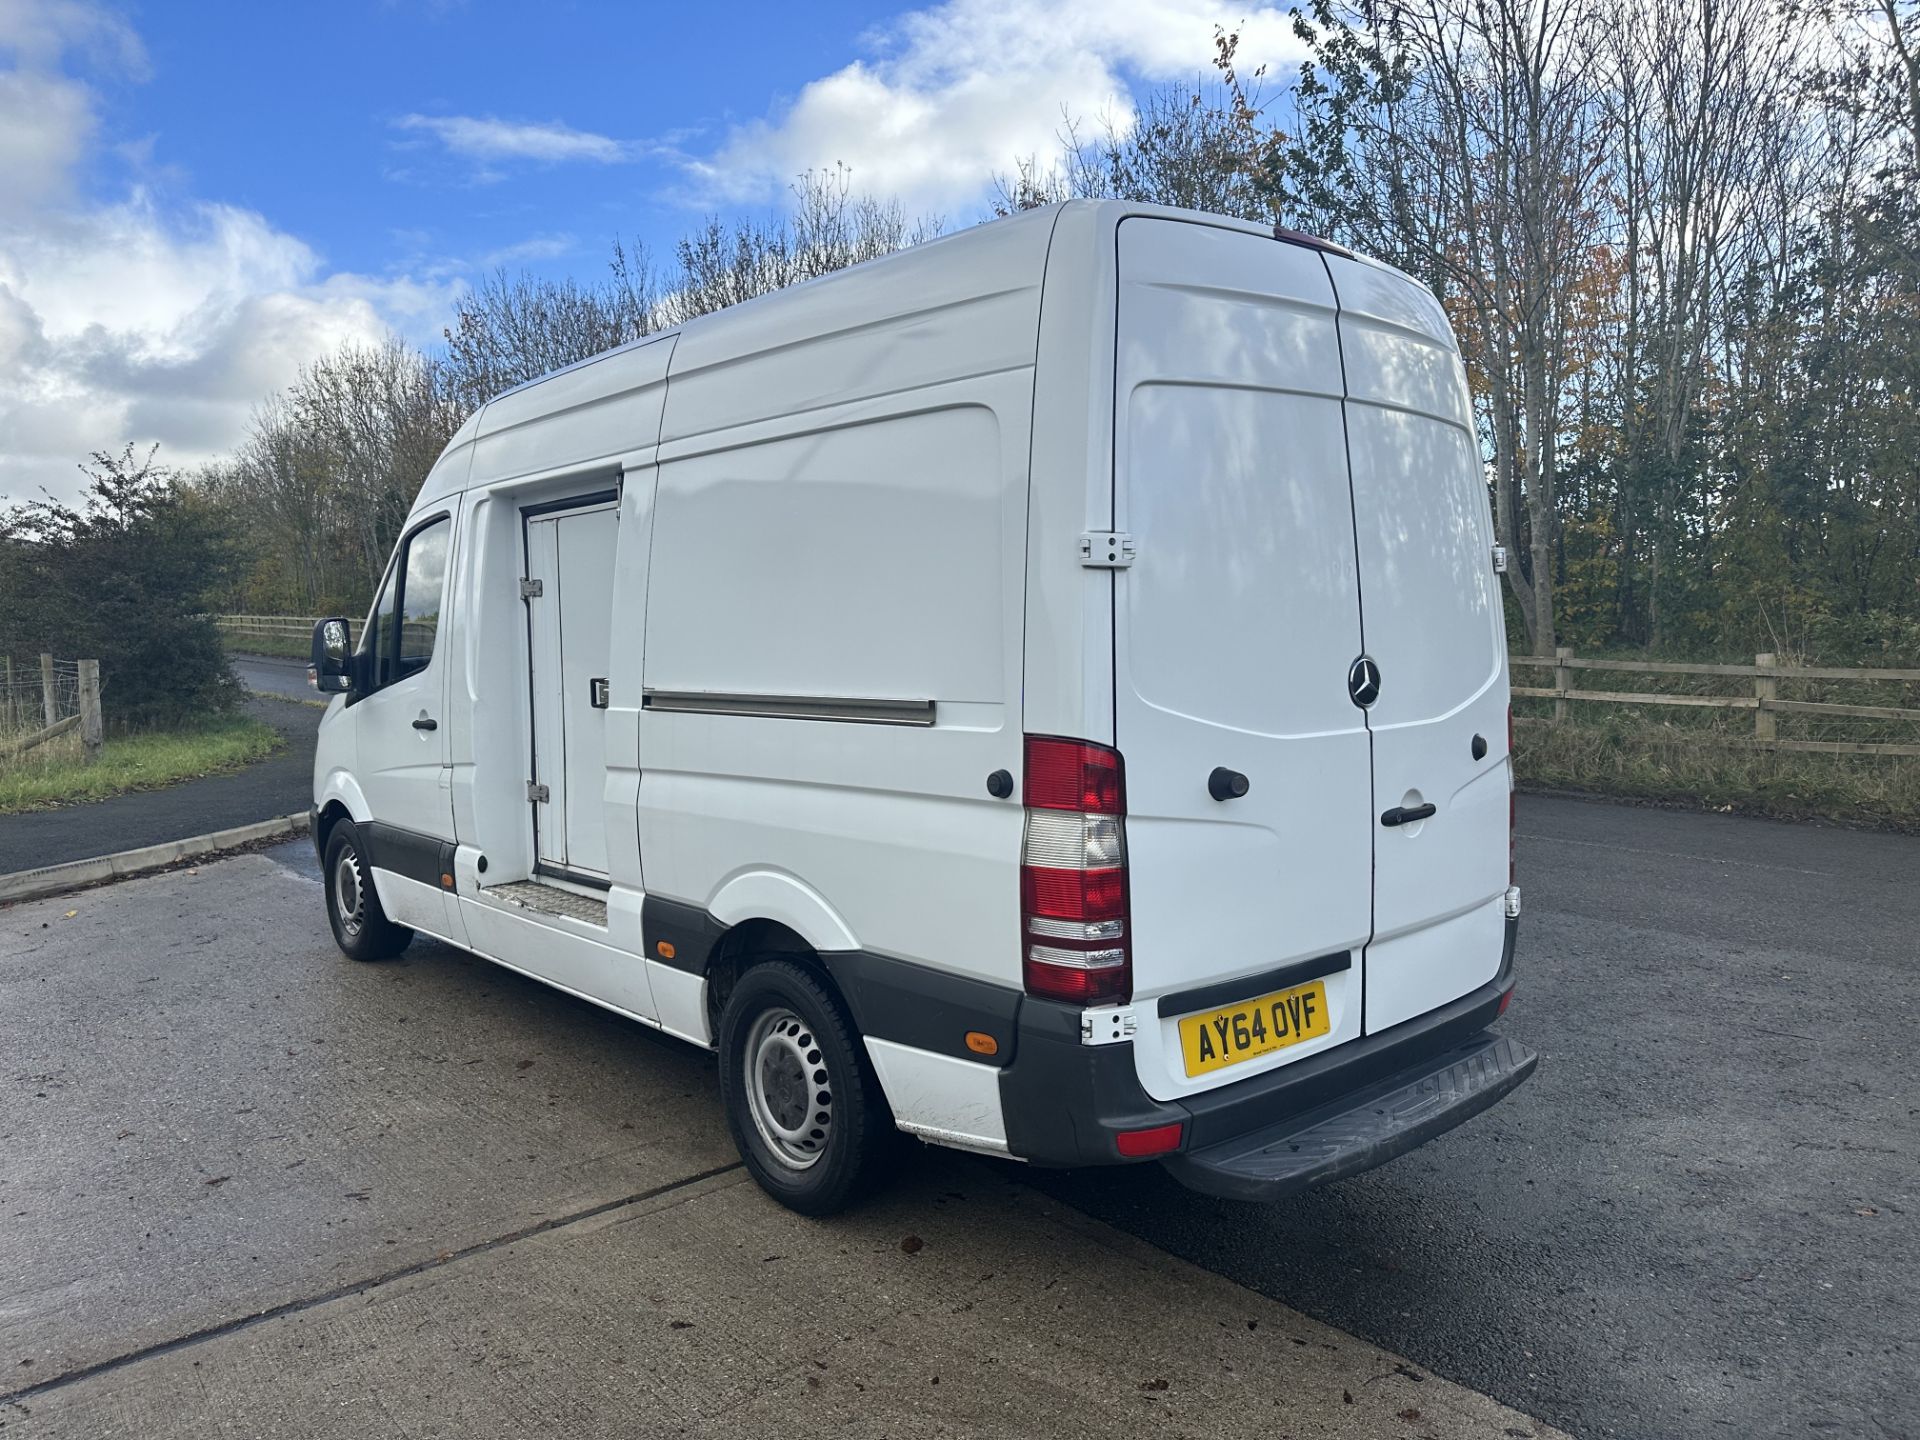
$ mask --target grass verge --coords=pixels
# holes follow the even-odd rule
[[[1704,730],[1619,717],[1600,723],[1520,723],[1515,730],[1515,772],[1522,787],[1569,790],[1712,810],[1797,820],[1818,819],[1920,833],[1920,758],[1778,753],[1719,744]]]
[[[271,752],[282,742],[273,728],[244,715],[217,717],[194,727],[108,739],[94,763],[86,763],[77,735],[68,735],[13,760],[0,760],[0,815],[92,801],[131,791],[160,788],[185,780],[236,769]]]

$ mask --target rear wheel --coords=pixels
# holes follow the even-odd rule
[[[392,958],[406,949],[415,932],[390,920],[382,909],[366,859],[362,837],[351,821],[340,820],[329,836],[322,868],[329,921],[338,947],[350,958],[360,961],[374,961]]]
[[[837,999],[805,967],[779,959],[747,970],[729,996],[718,1025],[721,1088],[730,1130],[745,1163],[763,1189],[790,1209],[809,1215],[834,1214],[867,1193],[883,1175],[897,1136],[889,1109],[854,1028]]]

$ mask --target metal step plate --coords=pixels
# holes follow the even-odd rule
[[[1485,1110],[1524,1081],[1536,1067],[1539,1055],[1508,1037],[1484,1033],[1444,1053],[1321,1109],[1201,1150],[1169,1157],[1165,1168],[1184,1184],[1207,1193],[1245,1200],[1269,1201],[1377,1166]]]
[[[604,929],[608,923],[606,901],[536,880],[529,880],[481,888],[482,897],[515,907],[541,913],[562,916]]]

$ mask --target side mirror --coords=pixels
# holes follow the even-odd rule
[[[352,690],[350,628],[349,620],[333,617],[317,621],[313,631],[308,682],[320,693],[344,693]]]

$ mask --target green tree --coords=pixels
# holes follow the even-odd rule
[[[174,483],[171,471],[155,463],[156,446],[139,457],[130,443],[117,454],[96,451],[82,470],[88,481],[78,506],[45,499],[0,515],[0,649],[21,661],[41,652],[100,660],[104,715],[114,729],[173,725],[231,707],[240,694],[206,610],[227,579],[233,556],[222,517],[203,498]]]

